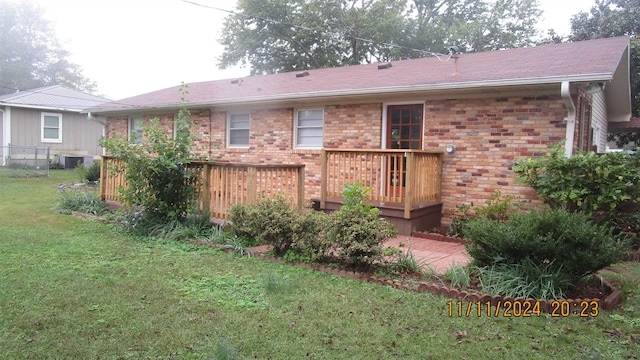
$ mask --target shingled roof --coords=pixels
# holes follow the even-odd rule
[[[109,99],[89,94],[59,85],[56,85],[27,90],[0,96],[0,105],[4,105],[16,107],[22,107],[48,109],[63,111],[80,112],[87,108],[104,103],[109,102]]]
[[[525,85],[558,84],[564,81],[577,82],[605,82],[609,86],[619,87],[629,100],[629,37],[612,38],[479,53],[459,54],[456,59],[446,56],[397,61],[386,64],[370,64],[247,77],[235,79],[190,83],[186,98],[190,106],[209,106],[264,102],[301,100],[313,98],[366,95],[426,91],[451,91],[465,89]],[[181,98],[180,85],[96,106],[92,111],[101,112],[113,112],[136,109],[157,109],[177,107]]]

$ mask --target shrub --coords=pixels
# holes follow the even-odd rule
[[[368,192],[358,184],[347,187],[345,194],[345,203],[339,210],[328,215],[323,212],[311,211],[300,212],[293,209],[287,199],[279,196],[275,199],[263,199],[255,204],[233,206],[230,212],[231,229],[237,236],[257,239],[261,243],[272,245],[276,256],[286,256],[290,260],[300,260],[321,261],[330,256],[334,250],[338,256],[357,266],[369,266],[382,259],[383,244],[386,239],[397,234],[395,227],[390,223],[379,217],[379,210],[363,204],[364,193]]]
[[[100,163],[95,161],[92,165],[87,168],[86,169],[85,180],[91,183],[93,183],[99,180],[100,180],[101,168]]]
[[[127,189],[121,188],[122,197],[129,207],[133,209],[143,208],[144,216],[151,223],[164,223],[176,220],[180,222],[184,221],[192,209],[197,194],[198,170],[188,166],[194,157],[191,151],[193,141],[189,129],[189,110],[183,105],[176,120],[176,130],[175,135],[166,132],[159,125],[159,119],[152,119],[148,125],[144,127],[145,141],[141,144],[131,144],[127,138],[115,137],[101,140],[101,144],[110,154],[122,159],[121,166],[114,166],[114,171],[126,169],[126,181],[128,185]],[[187,92],[183,86],[183,93]]]
[[[496,190],[489,198],[486,202],[484,207],[476,208],[476,216],[487,219],[494,220],[505,221],[513,214],[517,212],[520,208],[519,204],[514,203],[514,195],[507,195],[503,196],[499,190]]]
[[[230,218],[232,225],[232,231],[238,236],[244,236],[256,239],[260,243],[272,245],[274,253],[279,256],[284,255],[291,247],[293,242],[296,219],[298,215],[292,208],[290,203],[285,197],[278,196],[274,199],[263,198],[257,204],[243,205],[237,205],[232,207]]]
[[[520,181],[534,188],[538,195],[542,199],[553,208],[565,208],[571,211],[579,211],[593,215],[597,213],[610,213],[615,215],[615,211],[623,204],[628,202],[637,203],[640,199],[640,173],[638,169],[640,163],[638,155],[619,152],[598,155],[592,152],[579,153],[570,157],[564,156],[563,146],[555,145],[547,156],[519,161],[513,168],[518,175]]]
[[[473,206],[472,202],[470,206],[465,204],[457,206],[456,210],[454,214],[448,230],[446,235],[460,237],[465,237],[464,230],[467,222],[476,215],[472,212]]]
[[[448,230],[447,234],[451,236],[464,237],[466,236],[464,232],[466,223],[473,218],[479,218],[493,220],[505,221],[513,214],[522,209],[521,204],[514,203],[515,197],[512,195],[503,196],[499,190],[496,190],[485,203],[485,207],[474,207],[474,204],[458,206]]]
[[[322,261],[328,257],[334,244],[327,238],[326,233],[327,228],[331,225],[331,217],[322,211],[307,211],[296,217],[294,228],[294,237],[292,247],[295,254],[307,257],[312,261]]]
[[[611,264],[619,258],[621,247],[615,240],[610,228],[594,224],[588,215],[577,213],[572,213],[562,209],[546,210],[516,214],[505,222],[478,218],[470,220],[467,224],[465,233],[473,242],[467,245],[467,250],[476,265],[480,267],[502,264],[522,264],[529,261],[539,267],[548,264],[551,271],[561,268],[569,283],[574,284],[581,278]]]
[[[345,200],[340,209],[331,214],[332,223],[327,233],[328,240],[336,246],[338,255],[356,266],[370,267],[375,262],[381,260],[383,251],[383,243],[389,238],[398,234],[395,226],[379,216],[379,209],[363,204],[364,197],[369,189],[361,189],[362,183],[348,185],[343,193]]]

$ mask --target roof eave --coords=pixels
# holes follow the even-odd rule
[[[578,82],[611,81],[613,77],[612,73],[579,74],[578,75],[512,79],[506,80],[489,80],[455,83],[426,84],[405,86],[395,86],[379,88],[352,89],[285,94],[246,97],[231,99],[210,100],[195,102],[188,102],[188,107],[195,107],[231,105],[250,103],[267,103],[283,101],[292,101],[310,99],[328,98],[348,96],[358,96],[395,93],[416,92],[436,92],[458,90],[466,90],[518,86],[554,84],[559,84],[565,81]],[[110,108],[91,108],[87,110],[93,113],[103,114],[142,110],[160,110],[175,109],[181,105],[178,103],[159,104]]]
[[[0,106],[5,106],[9,107],[22,108],[36,109],[43,110],[54,111],[71,112],[80,113],[87,112],[82,109],[76,109],[56,107],[37,105],[14,104],[12,103],[0,102]]]

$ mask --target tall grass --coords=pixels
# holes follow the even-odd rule
[[[69,214],[74,211],[95,215],[102,215],[108,212],[108,208],[100,199],[99,194],[92,190],[76,189],[67,189],[63,187],[59,187],[60,197],[57,203],[56,207],[58,211],[65,214]]]

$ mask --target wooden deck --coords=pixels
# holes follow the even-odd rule
[[[397,203],[377,201],[370,201],[369,204],[379,209],[381,216],[391,222],[397,227],[399,235],[405,235],[410,236],[413,231],[429,231],[439,227],[441,224],[442,203],[430,201],[416,203],[412,204],[409,218],[405,218],[405,205],[402,203]],[[339,209],[342,204],[343,198],[327,198],[324,211],[331,212]]]

